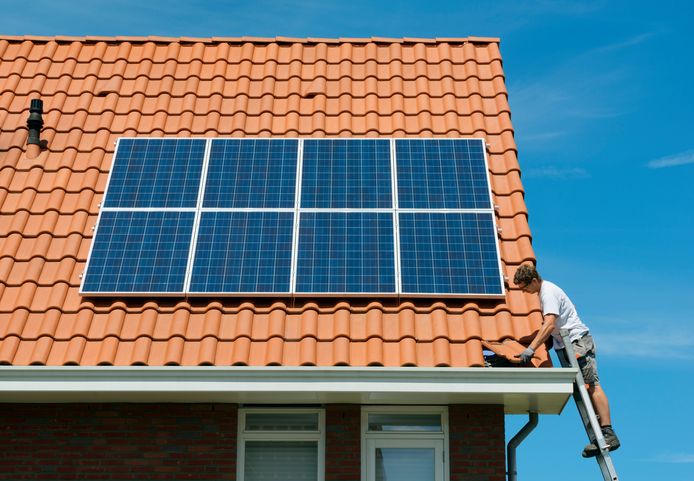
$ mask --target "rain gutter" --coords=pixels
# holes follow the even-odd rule
[[[506,414],[519,414],[531,411],[544,414],[559,414],[572,394],[576,368],[539,368],[529,369],[507,368],[339,367],[290,367],[204,366],[194,367],[172,366],[0,366],[0,402],[54,403],[59,402],[217,402],[240,403],[324,403],[392,404],[490,404],[503,405]]]

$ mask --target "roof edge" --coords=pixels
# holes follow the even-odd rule
[[[231,37],[193,37],[183,36],[179,37],[159,36],[76,36],[62,35],[50,36],[30,35],[16,36],[0,34],[0,40],[21,42],[28,41],[38,43],[59,42],[85,42],[92,43],[104,42],[157,43],[207,43],[211,44],[224,43],[252,43],[257,44],[290,43],[316,44],[325,43],[355,43],[359,44],[376,43],[385,43],[389,44],[396,43],[405,44],[428,43],[434,44],[441,43],[478,43],[483,44],[500,43],[500,37],[479,37],[475,36],[461,37],[414,38],[408,37],[399,38],[379,37],[341,37],[337,38],[297,37],[278,36],[274,37],[255,37],[251,36]]]
[[[364,404],[488,404],[503,405],[506,413],[517,414],[531,411],[546,414],[560,414],[571,395],[577,370],[572,368],[408,368],[328,367],[237,367],[233,366],[157,367],[128,366],[124,367],[81,367],[71,366],[49,367],[34,366],[18,367],[0,366],[0,391],[2,402],[54,403],[59,402],[187,402],[276,403],[278,398],[289,404],[353,403]]]

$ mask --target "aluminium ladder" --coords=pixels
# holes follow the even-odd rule
[[[597,416],[591,401],[571,343],[569,339],[569,334],[568,330],[563,329],[559,331],[566,348],[562,350],[557,350],[558,357],[563,367],[573,367],[579,369],[573,384],[573,396],[587,434],[590,441],[596,443],[601,451],[595,456],[605,481],[618,481],[618,477],[600,427]]]

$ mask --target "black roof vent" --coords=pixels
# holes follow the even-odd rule
[[[31,99],[30,112],[27,122],[27,126],[29,131],[27,145],[38,145],[43,147],[40,137],[40,133],[44,123],[42,118],[43,110],[43,102],[39,99]]]

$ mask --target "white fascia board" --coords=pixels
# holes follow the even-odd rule
[[[370,404],[502,404],[508,414],[530,412],[558,414],[572,395],[576,368],[394,368],[372,367],[276,367],[202,366],[198,367],[100,366],[0,366],[0,402],[215,402],[273,404],[349,403]]]

